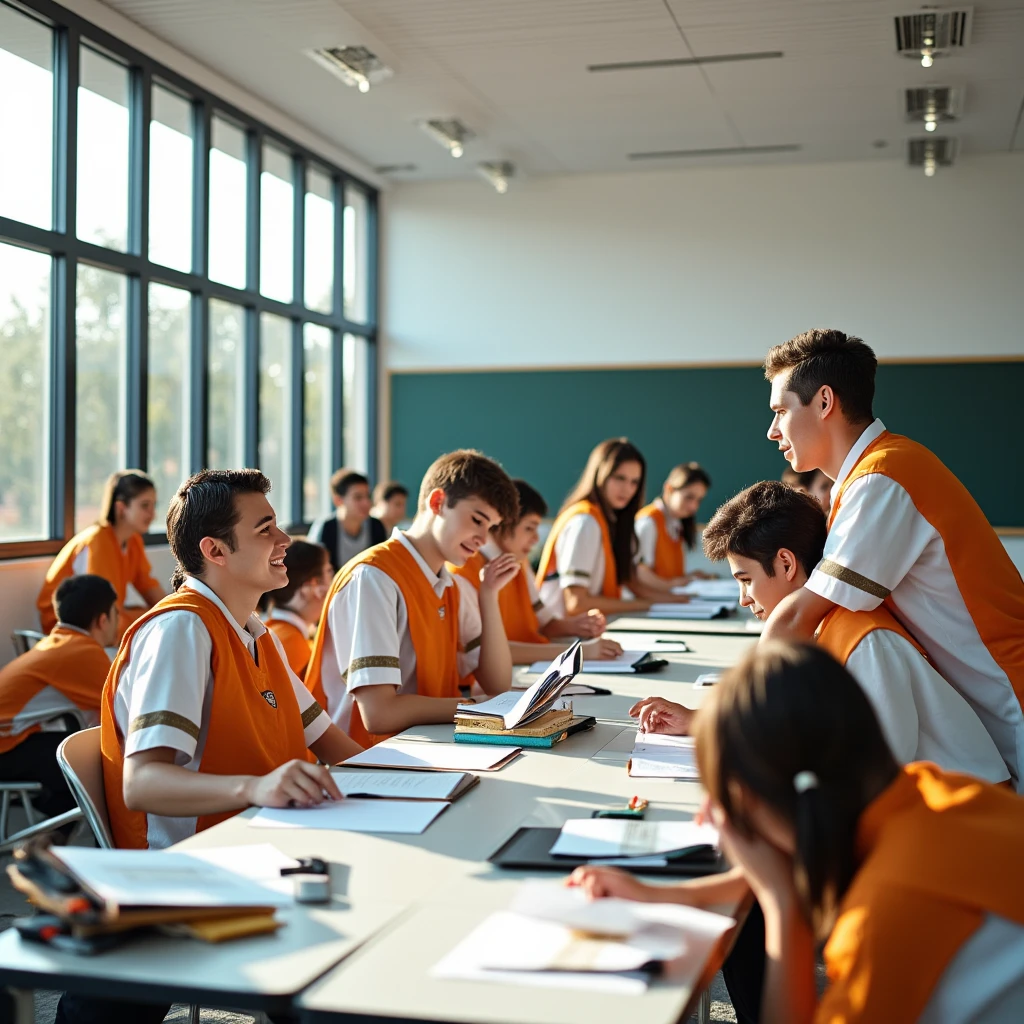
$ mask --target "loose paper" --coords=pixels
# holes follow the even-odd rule
[[[678,736],[638,730],[629,764],[630,777],[669,778],[688,780],[699,780],[699,770],[696,759],[695,740],[689,736]]]
[[[721,673],[703,673],[697,677],[693,685],[702,687],[714,685],[721,677]]]
[[[449,806],[448,802],[419,800],[344,799],[340,801],[330,801],[308,808],[262,808],[250,821],[250,827],[276,829],[313,829],[376,833],[405,834],[421,834]]]
[[[728,613],[735,608],[735,604],[720,602],[691,601],[685,604],[667,603],[658,603],[652,604],[647,613],[650,618],[656,618],[686,620],[710,620]]]
[[[467,778],[467,773],[439,772],[421,772],[354,770],[350,771],[332,770],[332,777],[345,797],[370,797],[395,799],[448,800]]]
[[[676,595],[686,595],[701,601],[721,601],[738,603],[741,591],[739,583],[733,579],[719,579],[715,580],[698,580],[692,581],[684,586],[673,588],[672,593]]]
[[[443,771],[483,771],[496,769],[522,749],[512,745],[468,745],[447,743],[400,741],[394,740],[375,745],[342,762],[345,767],[362,767],[408,769],[421,769]],[[473,705],[466,709],[472,711]]]
[[[555,843],[550,850],[551,854],[590,859],[606,857],[621,857],[648,856],[671,853],[697,846],[718,845],[718,831],[709,825],[697,825],[691,821],[656,821],[598,818],[571,819],[564,824]]]

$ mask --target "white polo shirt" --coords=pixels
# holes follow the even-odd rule
[[[637,564],[643,564],[653,569],[655,562],[655,557],[658,534],[657,524],[653,516],[643,516],[635,519],[634,530],[638,540],[638,548],[636,560]],[[679,520],[667,512],[661,499],[659,498],[652,503],[664,514],[666,531],[671,540],[678,543],[681,536],[681,525]]]
[[[562,528],[555,540],[555,553],[558,576],[554,579],[541,581],[540,596],[551,617],[563,614],[565,609],[560,590],[574,586],[584,587],[590,595],[598,595],[602,592],[605,569],[605,558],[601,528],[597,520],[588,513],[580,513],[571,517]]]
[[[396,687],[399,694],[415,694],[417,690],[416,655],[409,630],[407,605],[398,584],[383,570],[361,563],[353,571],[348,583],[331,601],[325,616],[326,629],[321,664],[321,680],[331,717],[338,726],[348,732],[354,691],[364,686],[385,685]],[[479,649],[482,629],[478,603],[460,599],[458,672],[461,679],[473,673],[479,664]],[[396,528],[393,534],[411,554],[438,597],[455,582],[444,566],[436,575],[403,532]]]
[[[872,610],[890,595],[895,614],[925,649],[939,673],[961,693],[975,711],[997,747],[1019,792],[1024,790],[1024,715],[1009,680],[983,643],[960,592],[939,533],[917,509],[906,490],[898,482],[880,474],[868,474],[849,484],[827,535],[823,558],[808,580],[807,589],[849,610]],[[845,459],[831,492],[834,508],[842,485],[869,446],[886,428],[877,418],[862,434]]]

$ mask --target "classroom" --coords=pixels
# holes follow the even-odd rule
[[[0,0],[0,891],[0,1024],[436,1024],[1008,1023],[1024,1019],[1024,643],[1024,82],[1024,3],[1006,0],[944,6],[848,0]]]

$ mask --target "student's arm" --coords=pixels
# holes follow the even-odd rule
[[[164,589],[157,583],[139,592],[148,607],[152,607],[166,595]]]
[[[466,703],[460,698],[444,698],[425,696],[417,694],[399,694],[397,688],[384,685],[361,686],[352,692],[364,725],[369,732],[380,734],[400,732],[415,725],[430,724],[452,724],[459,703]]]
[[[834,606],[833,602],[809,590],[804,586],[783,598],[769,616],[761,635],[761,642],[776,639],[801,642],[812,642],[816,630],[822,619]]]
[[[511,687],[513,662],[500,610],[498,596],[502,588],[510,582],[521,569],[520,563],[513,555],[503,554],[486,564],[482,572],[479,592],[480,636],[479,661],[474,673],[478,682],[486,694],[493,695],[506,691]]]
[[[582,614],[595,609],[605,614],[625,614],[647,610],[652,602],[644,600],[627,600],[591,594],[586,586],[572,586],[562,587],[562,594],[567,616]]]
[[[638,562],[636,566],[636,582],[642,586],[647,592],[659,595],[671,594],[673,587],[681,586],[685,583],[685,579],[665,579],[656,575],[650,567],[642,562]]]
[[[338,764],[360,752],[364,748],[345,733],[332,722],[317,740],[309,744],[309,748],[317,757],[321,761],[328,765]]]
[[[572,642],[567,638],[565,643],[533,644],[517,642],[509,642],[513,664],[530,664],[541,661],[550,661],[564,653]],[[596,638],[582,644],[584,661],[606,661],[621,657],[623,650],[620,644],[610,639]]]
[[[629,584],[630,590],[640,599],[653,603],[665,602],[670,603],[687,603],[691,600],[689,596],[672,594],[670,581],[659,581],[660,587],[651,587],[641,579],[636,572]],[[636,569],[647,568],[639,565]],[[667,589],[663,586],[668,583]]]
[[[620,868],[604,866],[585,866],[575,869],[567,881],[567,885],[580,887],[592,899],[613,897],[642,902],[675,903],[704,909],[727,904],[738,903],[746,897],[750,888],[741,869],[733,868],[726,872],[665,886],[643,883],[633,875]]]
[[[549,618],[546,622],[540,624],[541,632],[550,638],[566,637],[573,638],[577,637],[592,638],[601,636],[607,625],[607,620],[604,614],[595,608],[587,612],[570,617]]]
[[[131,582],[150,608],[165,596],[165,590],[152,575],[152,568],[145,551],[144,542],[142,536],[135,536],[131,543],[136,546],[136,554],[134,558],[129,552],[129,559],[135,563],[135,571]]]

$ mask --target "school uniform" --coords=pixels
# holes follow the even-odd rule
[[[335,573],[348,562],[369,547],[383,542],[388,538],[385,528],[379,520],[371,516],[364,521],[358,533],[354,536],[347,532],[334,514],[313,521],[308,534],[310,542],[321,544],[328,550],[332,569]]]
[[[288,665],[301,680],[304,676],[310,659],[312,648],[312,641],[309,634],[309,626],[300,615],[285,608],[274,607],[266,618],[266,626],[279,640],[284,651]]]
[[[544,605],[556,613],[562,604],[561,590],[573,586],[585,587],[589,594],[619,599],[622,595],[622,589],[618,582],[609,526],[601,509],[596,503],[580,501],[561,512],[554,523],[544,545],[536,579]]]
[[[883,601],[921,644],[942,676],[958,690],[976,712],[998,748],[1018,790],[1024,790],[1024,583],[983,513],[961,482],[928,449],[902,436],[889,433],[877,419],[863,433],[845,459],[833,487],[829,530],[823,557],[805,586],[842,607],[855,611],[877,609]]]
[[[317,701],[326,708],[336,724],[365,747],[388,737],[366,731],[353,695],[361,687],[384,685],[395,687],[399,693],[448,698],[460,697],[460,683],[477,669],[482,629],[478,606],[460,600],[460,593],[446,567],[434,573],[404,533],[396,528],[389,540],[360,554],[337,573],[325,602],[325,612],[318,627],[305,682]]]
[[[142,536],[133,534],[122,549],[112,525],[105,523],[91,525],[71,539],[62,549],[49,568],[37,599],[37,604],[43,631],[49,633],[57,622],[52,604],[53,596],[58,586],[65,578],[86,573],[101,576],[112,584],[117,596],[116,602],[122,617],[120,630],[123,634],[133,616],[125,613],[124,606],[127,588],[130,583],[139,593],[160,585],[153,576]]]
[[[658,499],[637,511],[634,528],[638,542],[637,563],[646,565],[660,578],[668,580],[679,578],[685,574],[685,547],[679,519],[668,514],[662,500]]]
[[[987,785],[971,777],[948,773],[926,762],[906,766],[894,782],[863,812],[856,829],[856,873],[840,904],[836,922],[823,952],[829,983],[814,1019],[822,1024],[856,1024],[881,1021],[920,1021],[929,1024],[976,1024],[1024,1019],[1024,887],[1019,884],[1020,865],[1024,862],[1024,803],[1007,788]]]
[[[308,747],[326,731],[331,721],[289,667],[280,641],[252,614],[243,625],[236,622],[218,596],[199,579],[188,577],[178,591],[166,597],[129,628],[106,681],[101,712],[101,743],[105,790],[112,833],[117,847],[163,849],[232,816],[235,811],[188,817],[172,817],[127,810],[123,795],[124,759],[139,751],[170,746],[176,753],[175,763],[190,770],[222,775],[265,775],[292,759],[308,759]]]

